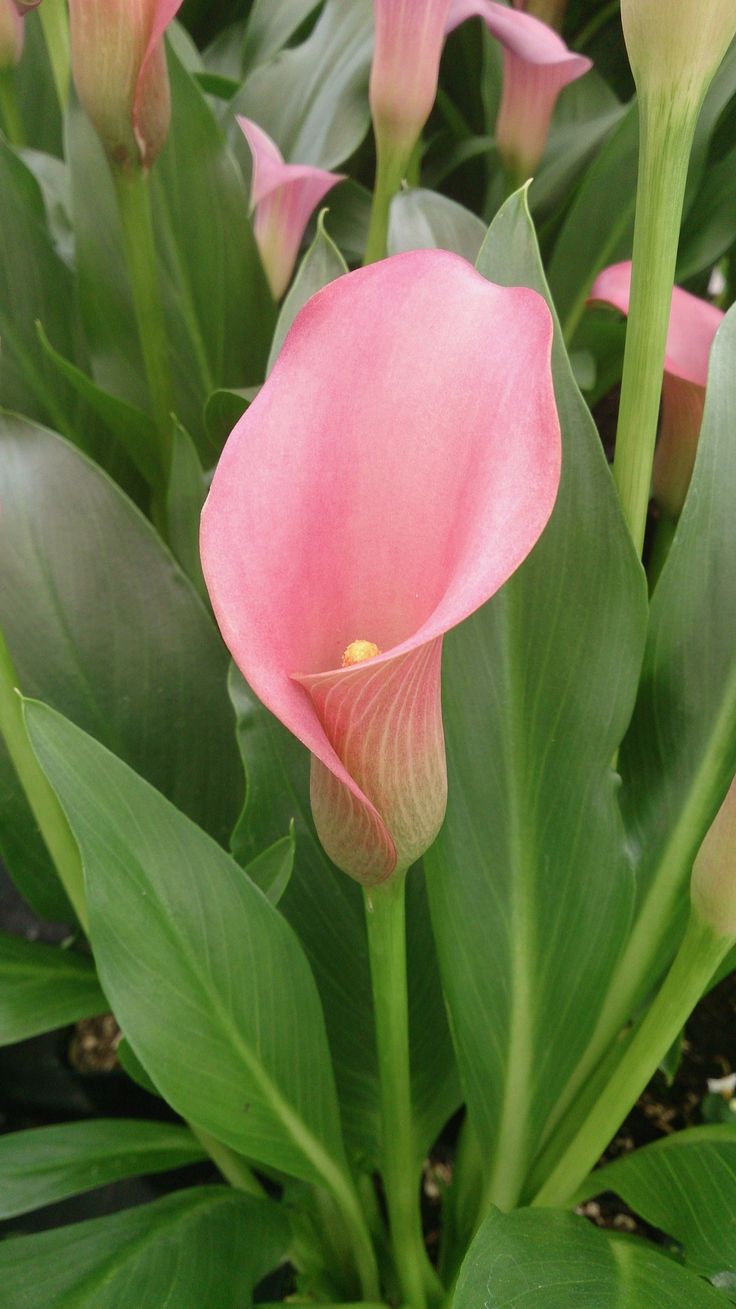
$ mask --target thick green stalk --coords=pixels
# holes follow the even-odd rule
[[[158,430],[161,467],[164,482],[168,479],[172,450],[172,414],[173,406],[168,345],[162,307],[147,175],[139,169],[127,170],[113,165],[112,169],[122,227],[124,249],[153,416]]]
[[[413,1309],[427,1309],[427,1285],[438,1281],[429,1263],[423,1239],[420,1209],[420,1178],[413,1131],[410,1074],[405,925],[405,875],[394,875],[387,883],[366,891],[366,914],[380,1083],[383,1178],[394,1259],[402,1296]]]
[[[189,1126],[192,1133],[206,1151],[224,1178],[233,1188],[260,1199],[267,1197],[267,1192],[244,1159],[228,1146],[202,1129],[190,1123]]]
[[[394,195],[399,191],[407,162],[393,152],[378,146],[375,184],[373,195],[369,230],[364,258],[364,266],[386,257],[387,251],[390,205]]]
[[[591,1170],[682,1029],[717,968],[734,943],[730,938],[716,937],[710,928],[692,912],[678,954],[657,996],[626,1049],[622,1058],[567,1149],[532,1201],[534,1205],[563,1206],[570,1203],[578,1187]]]
[[[12,70],[0,71],[0,123],[10,144],[16,147],[23,147],[25,143],[25,133],[16,98],[13,80],[13,74]]]
[[[58,100],[62,113],[66,110],[68,100],[70,83],[70,40],[69,21],[66,0],[45,0],[38,10]]]
[[[642,551],[647,514],[669,317],[688,164],[697,116],[690,105],[679,111],[668,98],[641,97],[639,105],[640,125],[640,147],[631,290],[614,467],[614,476],[629,529],[638,553]]]
[[[83,871],[79,851],[64,813],[33,752],[25,726],[22,699],[18,691],[18,682],[11,656],[3,635],[0,632],[0,732],[5,741],[9,755],[57,872],[82,927],[88,931]]]

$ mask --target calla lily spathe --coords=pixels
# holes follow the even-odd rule
[[[337,279],[312,298],[296,318],[266,384],[227,440],[202,517],[201,548],[204,573],[217,619],[233,657],[256,694],[312,753],[312,805],[318,833],[332,860],[367,886],[401,872],[429,846],[445,815],[446,775],[440,700],[440,658],[442,636],[491,597],[527,556],[548,521],[560,476],[560,435],[550,372],[551,318],[545,302],[531,289],[495,287],[455,254],[429,249],[398,255]],[[349,663],[354,642],[372,642],[379,653],[361,661]]]
[[[151,166],[165,144],[170,122],[170,93],[163,38],[165,30],[180,8],[182,0],[69,0],[73,78],[78,95],[113,163],[126,169]]]
[[[682,509],[692,474],[703,415],[710,352],[714,337],[725,315],[717,307],[675,286],[673,290],[664,367],[661,426],[653,466],[653,492],[659,507],[672,517],[677,517]],[[628,315],[631,283],[631,261],[624,261],[603,270],[596,279],[590,293],[589,302],[607,304]]]
[[[498,151],[506,167],[521,179],[530,176],[542,157],[548,137],[550,122],[559,94],[566,85],[585,74],[593,65],[589,59],[570,51],[561,37],[546,24],[528,13],[511,9],[492,0],[451,0],[447,30],[452,30],[468,18],[479,17],[504,48],[503,90],[495,132]]]
[[[405,166],[433,106],[437,90],[440,58],[445,36],[450,0],[374,0],[375,42],[369,89],[370,106],[378,150],[395,154]]]
[[[254,233],[266,274],[275,300],[282,296],[290,280],[303,236],[311,215],[324,197],[345,176],[311,166],[285,162],[277,146],[264,130],[251,120],[240,116],[237,121],[247,140],[252,160],[251,205],[254,212]]]
[[[24,41],[24,26],[20,11],[14,0],[0,0],[0,72],[8,70],[18,63],[22,53]]]

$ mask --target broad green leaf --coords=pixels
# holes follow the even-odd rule
[[[239,739],[247,774],[246,806],[233,836],[233,849],[239,861],[246,864],[281,836],[293,819],[297,838],[295,867],[279,907],[301,938],[320,991],[336,1075],[346,1137],[354,1157],[370,1168],[379,1160],[379,1096],[377,1063],[373,1037],[373,1013],[362,895],[360,887],[328,861],[314,830],[309,803],[309,757],[307,751],[255,698],[234,666],[230,677],[230,692],[237,715]],[[414,1124],[418,1149],[424,1155],[459,1102],[457,1077],[441,994],[421,866],[410,872],[407,884],[407,933]]]
[[[74,440],[78,405],[73,392],[44,355],[37,338],[36,323],[40,320],[54,343],[67,356],[75,357],[78,326],[74,309],[73,277],[69,269],[56,252],[48,228],[43,198],[35,176],[0,135],[0,366],[0,405],[19,410],[43,421],[51,421]]]
[[[202,457],[213,456],[204,431],[203,410],[206,397],[218,387],[250,385],[262,376],[275,315],[248,219],[248,200],[243,180],[202,91],[170,50],[169,67],[172,92],[172,124],[165,149],[151,175],[151,195],[163,302],[169,340],[176,413],[199,447]],[[67,151],[71,169],[81,308],[96,381],[102,387],[139,408],[148,409],[145,379],[122,249],[120,226],[108,164],[93,130],[78,105],[71,104],[67,125]]]
[[[175,1193],[135,1209],[30,1236],[8,1238],[0,1244],[0,1270],[4,1309],[120,1309],[123,1305],[143,1309],[243,1309],[252,1304],[252,1289],[282,1258],[289,1240],[285,1221],[276,1204],[256,1200],[224,1187],[203,1187]]]
[[[274,905],[279,903],[288,885],[294,867],[295,841],[292,823],[292,829],[289,834],[266,849],[246,866],[245,870],[251,879]]]
[[[721,1295],[692,1273],[678,1266],[652,1245],[606,1233],[579,1217],[550,1210],[524,1209],[506,1215],[495,1210],[478,1230],[462,1268],[453,1302],[453,1309],[552,1309],[717,1309],[725,1303]]]
[[[219,840],[227,841],[240,804],[243,774],[233,736],[233,719],[225,685],[227,657],[207,612],[152,528],[107,476],[59,437],[26,421],[8,416],[0,421],[0,554],[3,560],[0,618],[23,692],[45,699],[110,746]],[[0,774],[0,818],[3,846],[10,868],[24,892],[41,913],[64,920],[65,910],[14,776],[6,761]]]
[[[304,257],[291,287],[282,305],[275,331],[268,362],[267,373],[272,369],[287,333],[298,312],[314,294],[330,282],[348,271],[347,265],[339,250],[325,229],[325,216],[329,210],[323,209],[318,216],[317,231],[313,241]]]
[[[369,227],[371,204],[371,192],[351,179],[348,179],[335,188],[329,196],[329,223],[331,236],[348,263],[358,264],[362,261],[365,249]]]
[[[0,937],[0,1045],[7,1045],[107,1011],[109,1006],[100,988],[91,959],[73,951],[26,941],[1,932]]]
[[[322,0],[282,0],[274,6],[273,0],[254,0],[246,28],[244,50],[246,70],[264,62],[282,49],[302,24],[319,5]]]
[[[693,859],[736,770],[736,596],[732,575],[736,536],[733,507],[736,494],[736,446],[733,439],[733,417],[736,410],[736,311],[732,310],[723,322],[712,348],[704,419],[692,482],[671,550],[653,596],[641,686],[632,723],[620,758],[624,783],[622,801],[635,854],[640,902],[637,957],[629,959],[629,973],[636,978],[641,995],[670,957],[686,912],[688,880]],[[642,973],[642,960],[651,966]]]
[[[17,68],[13,70],[13,78],[18,102],[21,108],[25,138],[28,145],[38,150],[61,155],[61,124],[58,98],[41,25],[39,13],[31,12],[25,16],[25,38],[22,58]]]
[[[552,122],[548,140],[542,160],[536,171],[529,193],[530,206],[535,217],[539,214],[548,215],[555,206],[566,202],[580,173],[603,146],[626,111],[600,75],[593,68],[583,77],[568,85],[560,96]]]
[[[197,1162],[205,1157],[205,1152],[187,1128],[172,1124],[120,1119],[99,1119],[13,1132],[0,1137],[0,1219],[7,1219],[121,1179],[164,1171]]]
[[[338,1109],[319,999],[304,954],[287,922],[224,851],[122,762],[54,711],[31,701],[26,709],[33,747],[64,809],[83,855],[92,941],[101,981],[125,1036],[161,1093],[182,1116],[254,1160],[319,1184],[344,1168]]]
[[[637,1150],[594,1172],[576,1197],[579,1202],[607,1191],[614,1192],[648,1223],[675,1238],[683,1248],[685,1262],[718,1286],[736,1293],[736,1123],[700,1127],[678,1132]]]
[[[166,509],[168,537],[172,552],[200,596],[207,602],[207,593],[202,572],[199,553],[199,521],[206,494],[206,487],[202,467],[195,447],[187,431],[175,421],[170,474],[166,495]]]
[[[634,886],[611,760],[628,722],[636,689],[646,618],[645,578],[633,550],[594,425],[576,386],[556,328],[552,370],[563,438],[563,466],[559,495],[550,521],[533,553],[496,597],[445,639],[443,691],[450,799],[444,828],[425,858],[434,930],[468,1108],[487,1168],[488,1199],[506,1205],[516,1202],[546,1122],[585,1045],[629,923]],[[510,198],[492,225],[478,261],[479,271],[503,285],[522,284],[548,294],[523,193]]]
[[[231,103],[234,112],[252,118],[276,141],[286,160],[331,169],[349,157],[363,141],[370,121],[367,92],[373,44],[373,12],[370,0],[328,0],[311,34],[300,46],[283,51],[249,75],[239,95]]]
[[[713,267],[721,257],[736,241],[736,148],[722,159],[710,165],[695,199],[688,212],[681,236],[677,272],[677,281],[684,281],[702,271]]]
[[[25,148],[18,152],[23,161],[34,175],[43,195],[49,231],[55,250],[65,264],[74,270],[74,237],[71,213],[71,196],[68,171],[63,161],[55,156],[36,150]]]
[[[254,398],[259,387],[235,389],[217,389],[208,398],[205,408],[205,425],[210,444],[219,451],[233,428]]]
[[[456,202],[436,192],[419,188],[401,192],[394,197],[390,211],[388,246],[390,254],[416,249],[439,248],[452,251],[462,256],[472,263],[476,260],[486,233],[486,227],[476,215]]]

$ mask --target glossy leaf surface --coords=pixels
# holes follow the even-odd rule
[[[324,1171],[342,1165],[342,1146],[337,1104],[317,992],[299,943],[284,919],[226,853],[117,758],[45,705],[28,703],[27,716],[33,747],[64,808],[82,853],[88,891],[91,937],[101,980],[125,1036],[162,1095],[184,1117],[255,1160],[311,1181],[322,1181]]]
[[[35,1235],[8,1239],[0,1244],[0,1269],[5,1309],[111,1309],[126,1305],[158,1309],[202,1309],[205,1304],[222,1309],[242,1309],[251,1304],[252,1288],[281,1257],[289,1240],[284,1220],[276,1205],[259,1202],[228,1189],[213,1187],[181,1191],[147,1205],[113,1215]]]
[[[107,1011],[108,1005],[99,985],[91,959],[72,951],[28,941],[2,933],[0,937],[0,1045],[7,1045]]]
[[[124,1178],[165,1171],[198,1161],[205,1157],[204,1151],[187,1129],[173,1124],[121,1119],[99,1119],[13,1132],[0,1137],[0,1218],[6,1219]]]

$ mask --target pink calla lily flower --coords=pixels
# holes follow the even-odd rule
[[[374,0],[375,42],[369,89],[370,105],[378,149],[393,151],[405,165],[433,106],[437,90],[440,59],[445,36],[450,0]]]
[[[343,276],[314,296],[297,316],[265,385],[226,443],[202,517],[201,548],[205,578],[223,637],[255,693],[312,752],[312,805],[318,833],[329,855],[346,872],[367,886],[403,872],[430,844],[444,819],[446,775],[440,700],[441,637],[491,597],[527,556],[545,526],[555,500],[560,476],[560,435],[550,372],[551,318],[546,304],[533,290],[493,286],[460,257],[436,249],[405,253]]]
[[[678,517],[682,509],[692,475],[704,408],[710,350],[716,333],[725,315],[717,307],[675,286],[673,291],[663,376],[661,425],[653,467],[653,492],[658,505],[672,517]],[[624,315],[628,314],[631,279],[631,261],[623,261],[602,271],[596,279],[590,293],[589,302],[611,305]]]
[[[502,97],[496,127],[496,141],[499,153],[507,168],[521,179],[531,175],[542,157],[546,144],[552,114],[561,89],[584,74],[593,66],[591,60],[570,51],[561,37],[546,24],[528,13],[508,8],[491,0],[451,0],[447,31],[452,30],[469,17],[480,17],[493,35],[504,46],[504,68]]]
[[[8,70],[17,64],[21,57],[24,41],[24,26],[21,14],[14,0],[0,0],[0,72]]]
[[[280,299],[290,280],[304,233],[312,213],[330,189],[343,180],[344,176],[311,166],[285,163],[277,146],[261,127],[247,118],[239,116],[237,121],[247,140],[252,159],[251,205],[254,211],[254,233],[264,267],[274,298]]]
[[[165,143],[170,123],[170,95],[163,34],[181,6],[182,0],[69,0],[72,68],[77,93],[112,161],[123,168],[150,168]]]

